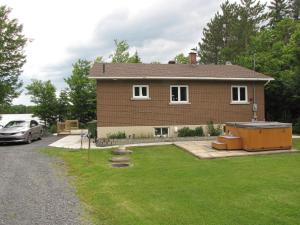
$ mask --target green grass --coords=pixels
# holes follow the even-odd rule
[[[296,149],[300,150],[300,138],[295,138],[297,139],[293,139],[293,147]]]
[[[264,224],[299,224],[300,218],[300,154],[287,154],[207,160],[200,160],[174,146],[136,147],[131,157],[134,165],[129,168],[111,168],[108,159],[112,157],[109,151],[91,151],[91,162],[88,166],[86,151],[64,151],[57,149],[49,149],[45,150],[48,154],[63,158],[69,175],[75,177],[74,182],[79,197],[86,207],[89,214],[94,220],[95,224],[120,225],[167,225],[236,224]],[[300,139],[294,141],[294,146],[300,149]]]

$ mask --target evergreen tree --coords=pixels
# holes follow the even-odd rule
[[[275,24],[283,19],[288,17],[289,16],[289,12],[288,3],[287,4],[286,0],[272,0],[271,3],[271,4],[268,8],[270,9],[269,16],[270,20],[269,24],[272,26],[276,25]]]
[[[239,18],[238,16],[239,21],[238,26],[239,34],[236,39],[240,40],[239,42],[240,46],[239,46],[242,51],[246,50],[249,44],[251,37],[253,37],[260,29],[263,23],[267,19],[267,15],[265,11],[266,4],[261,4],[259,0],[258,1],[254,0],[241,0],[241,4],[239,8]]]
[[[135,51],[134,55],[130,57],[129,56],[128,63],[141,63],[141,58],[139,56],[137,51]]]
[[[299,20],[300,16],[300,0],[289,0],[289,5],[288,5],[290,13],[291,13],[291,17],[296,20]]]

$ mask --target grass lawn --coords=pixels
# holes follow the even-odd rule
[[[112,156],[109,151],[91,151],[91,163],[87,165],[87,156],[86,151],[64,151],[57,149],[46,149],[47,154],[61,157],[64,161],[69,175],[75,177],[74,182],[80,199],[86,205],[87,211],[94,220],[95,224],[136,225],[169,225],[236,224],[241,225],[252,224],[299,224],[300,218],[300,154],[285,154],[262,156],[243,157],[208,160],[200,160],[172,145],[164,146],[141,147],[131,148],[134,152],[131,156],[134,166],[127,168],[111,168],[108,159]],[[300,149],[300,139],[294,141],[294,146]]]

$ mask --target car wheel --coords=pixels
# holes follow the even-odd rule
[[[41,131],[39,138],[38,136],[38,140],[42,140],[43,133]]]
[[[32,135],[30,133],[27,138],[27,142],[26,140],[27,144],[28,144],[32,143]]]

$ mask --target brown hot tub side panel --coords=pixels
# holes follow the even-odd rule
[[[277,150],[291,149],[292,145],[292,127],[263,127],[255,126],[257,127],[246,127],[248,126],[240,127],[232,125],[226,125],[226,133],[229,133],[235,136],[241,137],[242,141],[242,146],[244,150],[249,151],[272,150]]]

